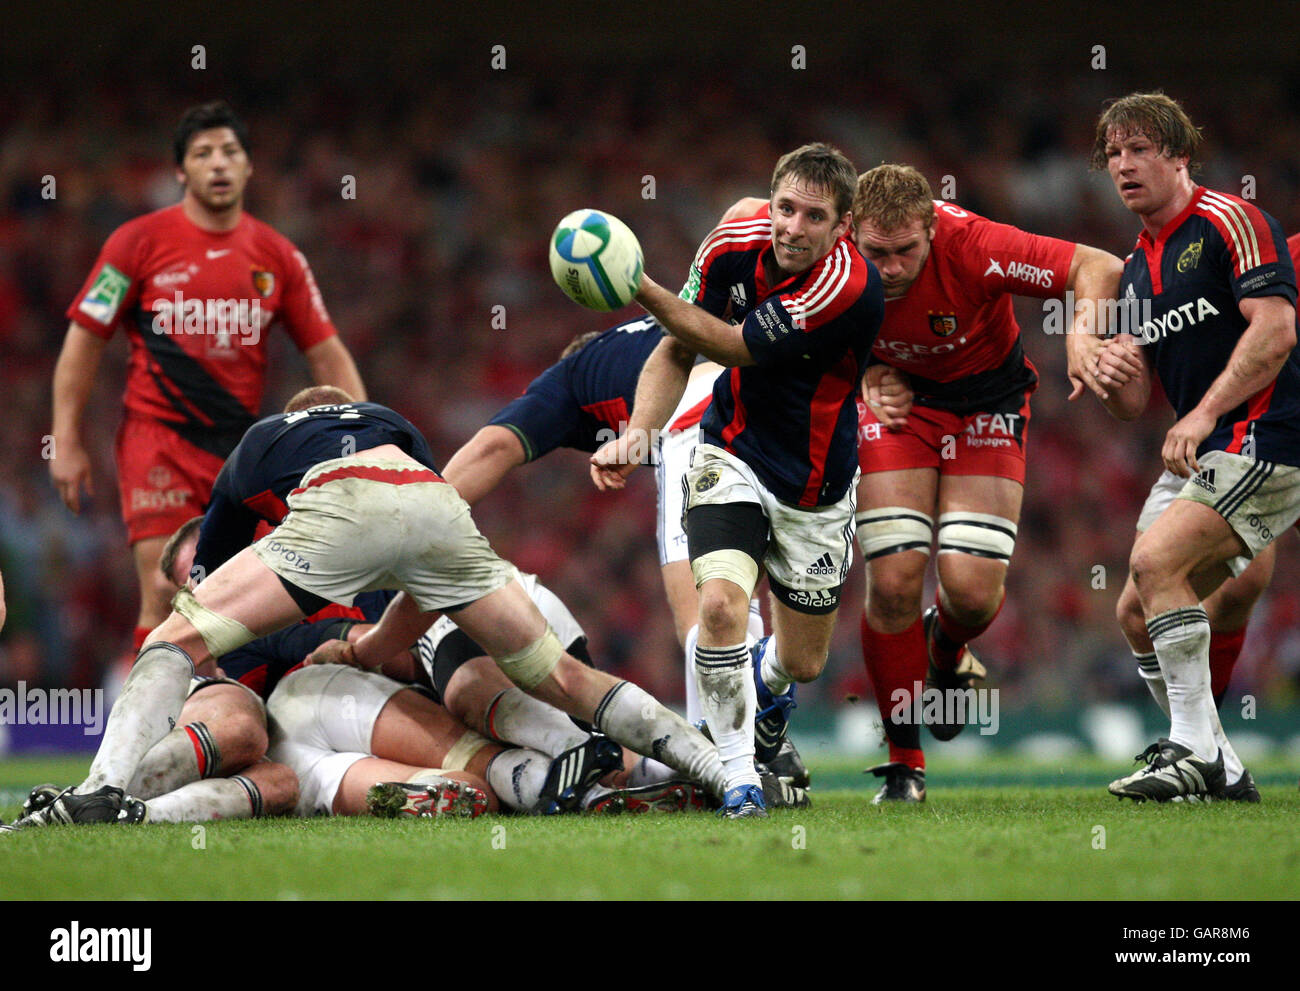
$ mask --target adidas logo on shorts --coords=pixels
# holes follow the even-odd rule
[[[1207,468],[1202,470],[1191,480],[1197,485],[1205,489],[1211,493],[1216,493],[1215,480],[1215,468]]]
[[[814,564],[806,569],[806,574],[811,575],[821,575],[825,576],[838,574],[838,570],[834,564],[828,551],[815,561]]]

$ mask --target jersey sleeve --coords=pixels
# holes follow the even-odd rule
[[[1203,201],[1204,209],[1211,211],[1215,228],[1223,240],[1224,260],[1237,301],[1250,297],[1282,296],[1294,305],[1297,299],[1296,272],[1288,244],[1277,221],[1250,203],[1207,195]]]
[[[698,249],[686,282],[679,294],[680,298],[701,307],[714,316],[721,318],[725,315],[729,304],[731,283],[742,279],[746,272],[735,273],[737,259],[749,259],[752,265],[751,253],[755,247],[761,247],[771,238],[771,222],[764,212],[755,217],[723,224],[713,230]]]
[[[68,319],[90,332],[104,339],[111,338],[122,316],[138,296],[139,291],[137,258],[139,246],[139,237],[133,225],[128,224],[118,228],[106,241],[84,285],[66,312]]]
[[[241,550],[249,545],[255,533],[260,517],[238,500],[232,486],[234,454],[219,473],[200,531],[193,564],[200,575],[206,577]]]
[[[283,246],[285,268],[287,273],[281,312],[286,330],[298,349],[303,352],[338,333],[330,319],[323,298],[307,260],[301,252],[287,243]]]
[[[959,228],[963,258],[983,299],[994,299],[1002,293],[1040,298],[1058,297],[1065,292],[1076,246],[1073,242],[1030,233],[1013,226],[971,215],[971,220]],[[938,209],[951,208],[951,204],[941,204]]]

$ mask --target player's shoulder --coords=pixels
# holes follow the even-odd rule
[[[1295,265],[1300,269],[1300,232],[1287,239],[1287,246]]]
[[[247,236],[255,242],[270,247],[282,255],[291,256],[297,253],[297,248],[290,239],[266,222],[244,211],[240,223],[244,226]]]
[[[139,244],[173,235],[188,222],[184,216],[181,205],[176,204],[149,212],[128,220],[116,228],[110,235],[106,243],[129,244]]]
[[[1280,227],[1272,216],[1252,202],[1234,194],[1199,187],[1194,195],[1190,215],[1200,218],[1212,225],[1226,241],[1234,241],[1251,231],[1260,232],[1273,227],[1280,231]]]
[[[696,257],[696,264],[701,267],[722,256],[735,253],[741,254],[761,249],[770,241],[772,233],[772,220],[765,209],[754,215],[720,224],[703,240]]]

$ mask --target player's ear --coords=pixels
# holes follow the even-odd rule
[[[851,235],[853,228],[853,219],[851,211],[846,211],[840,218],[835,227],[834,232],[836,237]]]
[[[184,170],[179,166],[177,166],[175,172],[175,178],[183,190],[187,184],[187,179]]]

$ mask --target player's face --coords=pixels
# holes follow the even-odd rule
[[[787,177],[781,180],[772,196],[770,208],[773,226],[772,245],[777,266],[788,276],[803,272],[829,253],[838,238],[847,232],[850,222],[850,214],[837,214],[834,197],[818,187],[810,186],[796,178]]]
[[[884,230],[865,220],[857,226],[856,243],[863,256],[873,263],[880,272],[886,299],[903,296],[919,276],[929,255],[934,232],[933,224],[927,227],[923,220],[916,219],[903,226],[890,230]]]
[[[1154,141],[1141,133],[1123,135],[1112,130],[1108,135],[1106,150],[1108,170],[1122,201],[1130,210],[1144,217],[1160,214],[1174,199],[1187,178],[1187,157],[1174,158],[1163,153]]]
[[[246,152],[231,128],[221,127],[197,132],[191,139],[177,177],[185,185],[187,195],[192,197],[208,210],[219,213],[239,208],[252,167]]]
[[[198,536],[196,532],[177,548],[169,578],[178,588],[185,585],[191,576],[195,552],[197,550]]]

